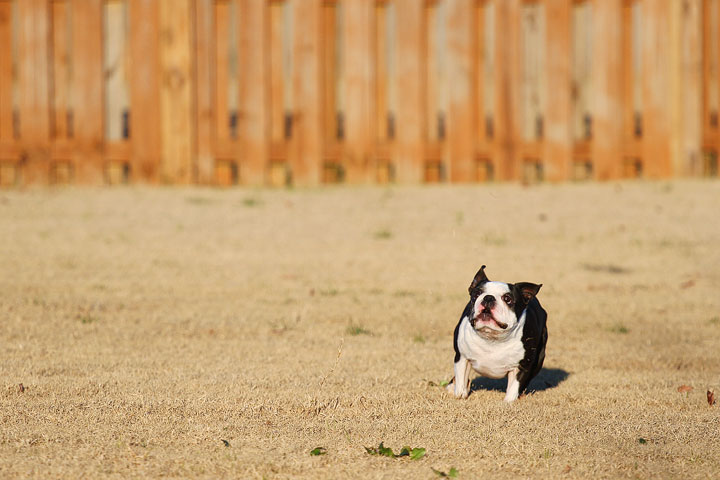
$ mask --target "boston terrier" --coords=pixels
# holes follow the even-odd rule
[[[536,297],[542,285],[525,282],[513,284],[490,281],[485,274],[483,265],[475,276],[469,288],[470,299],[454,331],[454,378],[446,389],[457,398],[467,398],[469,394],[471,368],[486,377],[497,379],[507,376],[508,380],[504,401],[510,403],[525,391],[531,379],[537,375],[543,364],[547,339],[546,314]]]

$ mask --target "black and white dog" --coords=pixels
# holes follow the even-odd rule
[[[530,381],[540,371],[543,364],[547,339],[546,314],[536,297],[542,285],[525,282],[513,284],[490,281],[485,274],[483,265],[474,278],[469,288],[470,299],[454,331],[454,379],[446,388],[458,398],[467,398],[469,393],[471,368],[486,377],[498,379],[507,376],[508,380],[504,402],[512,402],[525,391]]]

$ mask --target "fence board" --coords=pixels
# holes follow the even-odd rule
[[[216,138],[219,143],[227,142],[230,138],[229,117],[229,107],[228,88],[229,82],[230,22],[234,21],[230,17],[230,2],[227,0],[216,0],[215,5],[215,15],[214,19],[215,33],[215,57],[216,61],[215,76],[215,110],[216,114],[215,118],[216,122],[215,128]]]
[[[547,94],[545,118],[545,143],[543,151],[544,177],[548,181],[558,182],[569,178],[572,159],[572,124],[570,120],[572,111],[571,86],[572,82],[571,65],[572,50],[571,45],[571,4],[566,0],[546,0],[546,38]]]
[[[591,147],[595,178],[605,180],[620,177],[620,160],[622,124],[618,119],[622,118],[621,103],[619,99],[623,96],[622,79],[622,68],[623,58],[627,58],[627,49],[623,49],[622,22],[622,5],[620,1],[592,0],[594,29],[592,38],[594,67],[592,75],[594,99],[592,103],[594,115],[593,120],[594,140]],[[617,54],[623,52],[622,56]]]
[[[156,0],[129,0],[130,26],[130,61],[131,135],[132,152],[131,157],[131,173],[134,180],[156,182],[159,175],[161,152],[160,110],[159,29],[159,6]]]
[[[52,134],[55,139],[66,139],[69,135],[68,117],[70,102],[70,92],[69,75],[70,69],[68,19],[68,5],[66,1],[52,1],[52,46],[53,88],[53,123]]]
[[[422,72],[424,63],[423,55],[424,37],[422,31],[424,2],[413,0],[396,0],[395,5],[397,22],[396,27],[396,63],[392,82],[396,83],[397,99],[396,143],[396,180],[402,183],[416,183],[422,180],[422,163],[424,159],[424,103],[424,93],[421,76],[417,72]]]
[[[26,0],[17,4],[20,22],[19,27],[20,43],[18,53],[23,60],[19,65],[19,92],[20,134],[25,157],[24,180],[33,183],[47,183],[49,179],[49,127],[50,115],[48,75],[49,71],[48,58],[49,11],[44,0]]]
[[[317,185],[320,180],[320,169],[322,158],[322,113],[321,106],[317,100],[321,97],[321,30],[320,26],[322,0],[305,0],[294,4],[293,40],[294,44],[294,92],[293,105],[297,113],[297,124],[296,133],[293,133],[290,163],[292,170],[293,181],[299,185]]]
[[[196,50],[195,72],[197,93],[196,100],[197,117],[196,121],[197,149],[197,179],[200,184],[209,184],[215,182],[215,158],[213,153],[214,125],[215,120],[214,111],[214,91],[213,86],[215,58],[212,46],[213,33],[215,26],[213,9],[214,5],[214,0],[196,0],[195,5],[196,22],[195,26]]]
[[[102,0],[72,0],[73,34],[73,54],[74,68],[73,87],[75,99],[80,99],[74,109],[76,150],[74,157],[74,166],[77,172],[77,178],[82,183],[102,183],[104,175],[103,144],[104,140],[103,85],[103,68]]]
[[[191,50],[191,0],[160,0],[160,51],[161,77],[160,100],[162,139],[162,170],[161,180],[166,183],[176,183],[187,184],[193,180],[193,149],[192,116],[193,112],[192,97],[193,84]]]
[[[239,37],[239,64],[242,65],[240,73],[239,121],[238,132],[241,144],[243,182],[255,185],[262,184],[266,177],[269,139],[268,131],[269,119],[269,104],[266,86],[269,78],[267,37],[268,33],[268,3],[264,0],[250,0],[241,3]]]
[[[670,147],[674,133],[670,129],[672,112],[670,110],[672,104],[668,100],[667,95],[670,91],[672,54],[673,36],[677,34],[677,29],[671,29],[670,14],[672,10],[666,3],[660,0],[643,0],[643,33],[642,44],[643,72],[643,140],[642,144],[643,174],[651,178],[667,178],[671,172]]]
[[[472,2],[454,0],[447,3],[447,76],[451,81],[448,90],[447,139],[450,162],[450,172],[449,179],[454,182],[468,182],[477,180],[477,173],[474,155],[475,151],[473,112],[474,108],[473,81],[473,55],[475,51],[473,47],[473,20],[474,6]]]
[[[13,83],[12,72],[12,1],[0,0],[0,141],[10,141],[14,138],[13,119],[12,84]]]
[[[496,25],[495,30],[502,33],[502,39],[498,38],[495,42],[495,85],[496,91],[494,111],[494,137],[493,162],[497,166],[495,178],[499,180],[511,180],[520,178],[520,127],[518,101],[520,89],[519,60],[518,51],[520,0],[508,0],[501,2],[494,2]]]
[[[372,175],[370,158],[372,142],[371,128],[372,82],[371,66],[372,56],[372,27],[371,23],[374,10],[373,2],[365,0],[346,0],[343,6],[343,26],[344,56],[344,120],[345,146],[344,151],[347,181],[353,183],[369,181]]]

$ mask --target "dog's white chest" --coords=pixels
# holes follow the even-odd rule
[[[505,338],[497,340],[489,340],[478,335],[466,319],[462,323],[458,337],[458,348],[461,354],[469,360],[474,370],[484,376],[491,378],[504,378],[510,370],[517,368],[525,353],[522,341],[522,330],[524,322],[520,322],[514,330]]]

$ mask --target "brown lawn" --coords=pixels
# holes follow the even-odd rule
[[[353,187],[287,191],[148,188],[0,191],[0,478],[192,477],[197,478],[441,478],[432,471],[457,469],[460,478],[716,478],[720,471],[720,401],[710,408],[705,391],[720,387],[720,181],[682,181],[522,187],[515,185],[369,188]],[[473,392],[466,401],[451,399],[438,384],[452,377],[452,331],[465,304],[469,281],[483,262],[491,279],[544,283],[539,298],[549,314],[549,339],[545,369],[531,385],[532,393],[511,405],[502,404],[504,382],[476,379]],[[427,449],[422,459],[371,457],[364,448],[381,442],[397,451],[405,445]],[[326,455],[310,456],[314,447],[325,447]]]

